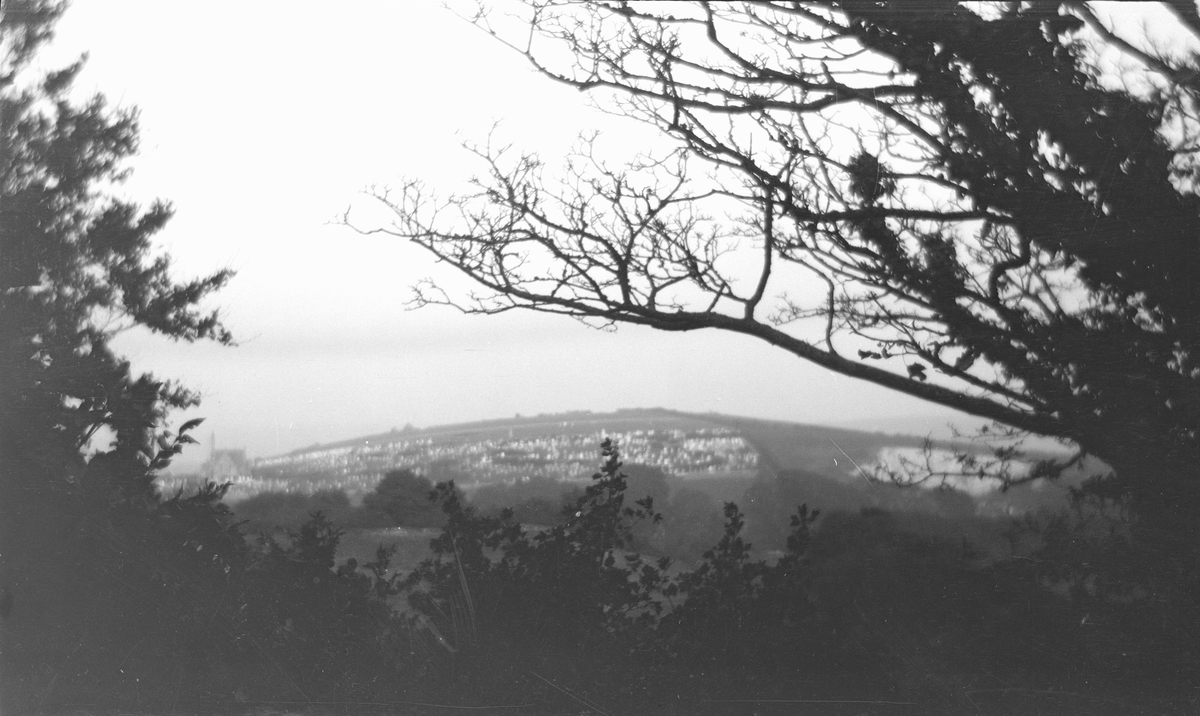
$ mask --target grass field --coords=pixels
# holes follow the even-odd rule
[[[361,529],[347,530],[340,541],[336,559],[340,563],[350,558],[354,558],[361,564],[374,561],[377,546],[395,547],[396,551],[391,560],[392,572],[407,573],[426,557],[430,556],[429,543],[439,532],[435,529],[419,529],[391,528],[389,529]]]

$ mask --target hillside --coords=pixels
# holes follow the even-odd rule
[[[694,432],[724,428],[744,437],[759,451],[767,466],[777,469],[815,469],[829,467],[844,449],[855,460],[869,461],[884,447],[920,447],[924,438],[717,414],[695,414],[656,408],[620,410],[612,413],[594,413],[587,411],[483,421],[390,432],[301,448],[280,456],[260,460],[262,464],[302,463],[318,459],[320,455],[350,450],[362,453],[374,447],[409,441],[429,441],[436,444],[533,439],[549,436],[615,435],[677,431]]]
[[[223,476],[234,481],[233,500],[268,491],[309,493],[330,489],[344,491],[354,498],[372,490],[385,471],[409,467],[436,481],[451,479],[470,493],[482,486],[540,482],[582,482],[597,469],[599,443],[607,436],[617,441],[625,463],[660,468],[675,486],[692,486],[722,500],[739,497],[755,479],[823,481],[830,483],[813,491],[840,506],[878,506],[885,492],[887,505],[912,502],[911,498],[892,498],[891,490],[867,480],[881,460],[894,459],[896,455],[919,456],[925,438],[715,414],[694,414],[661,409],[636,409],[608,413],[574,412],[401,430],[307,447],[279,456],[254,460],[246,474]],[[1065,486],[1022,488],[999,494],[983,485],[961,484],[987,512],[1021,511],[1062,502]],[[951,449],[969,446],[941,441],[930,444],[944,456]]]

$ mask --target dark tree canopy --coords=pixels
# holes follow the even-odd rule
[[[623,166],[611,166],[586,138],[560,171],[491,142],[471,148],[488,168],[471,193],[440,199],[417,181],[374,195],[395,213],[391,226],[361,228],[409,239],[479,283],[485,290],[460,299],[427,282],[417,287],[416,304],[445,303],[479,314],[522,308],[565,315],[603,326],[629,322],[676,332],[712,328],[754,336],[823,367],[1026,431],[1061,438],[1106,461],[1116,474],[1093,484],[1094,491],[1133,502],[1141,514],[1174,515],[1176,525],[1200,507],[1200,364],[1200,218],[1195,190],[1197,58],[1188,52],[1160,53],[1114,29],[1083,2],[1010,3],[971,8],[952,2],[913,3],[839,2],[525,2],[516,26],[501,8],[480,7],[474,24],[523,55],[547,78],[592,94],[600,107],[657,128],[672,147]],[[1200,39],[1200,21],[1191,3],[1166,3],[1186,40]],[[1098,52],[1111,47],[1131,69],[1121,75],[1097,69]],[[1052,476],[1064,465],[1047,462],[1018,480]]]
[[[170,220],[170,207],[160,201],[145,209],[111,196],[138,144],[136,112],[110,109],[101,95],[77,104],[69,92],[83,62],[41,76],[31,70],[34,52],[51,37],[62,3],[18,0],[0,8],[0,303],[0,586],[4,602],[0,671],[6,711],[41,710],[40,704],[99,681],[89,698],[136,688],[139,679],[180,665],[183,651],[195,666],[224,647],[219,641],[200,642],[200,634],[211,633],[212,606],[229,597],[229,575],[241,567],[244,541],[221,503],[224,489],[208,483],[196,495],[159,496],[155,476],[192,438],[187,434],[200,420],[188,421],[174,435],[163,430],[166,411],[195,404],[196,395],[149,375],[136,376],[109,345],[116,332],[136,325],[177,340],[231,340],[215,313],[202,311],[199,304],[230,277],[227,271],[183,283],[173,278],[169,259],[152,251],[152,238]]]
[[[86,474],[123,481],[129,496],[151,497],[152,468],[162,467],[179,446],[154,434],[168,408],[194,405],[195,395],[147,375],[131,376],[128,364],[110,351],[109,340],[120,329],[138,325],[174,339],[232,341],[214,312],[202,313],[197,304],[229,279],[228,271],[181,283],[172,278],[168,257],[153,255],[151,241],[171,217],[170,206],[160,201],[145,209],[109,196],[110,187],[125,175],[125,163],[137,150],[136,112],[111,110],[99,94],[81,105],[69,100],[69,91],[83,61],[41,77],[24,76],[32,54],[50,35],[62,5],[48,2],[8,2],[0,19],[7,51],[0,69],[0,299],[0,418],[4,438],[0,443],[5,488],[21,481],[25,488],[54,489],[84,482]],[[83,450],[104,427],[112,432],[113,448],[85,463]],[[126,467],[136,463],[141,473],[136,479]],[[113,461],[125,462],[125,467],[111,470]]]
[[[437,526],[441,523],[440,509],[430,498],[435,486],[429,479],[417,474],[410,469],[400,469],[387,472],[372,493],[365,495],[363,501],[363,510],[370,515],[381,515],[387,523],[404,526],[419,527]]]

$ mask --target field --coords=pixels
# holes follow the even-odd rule
[[[395,547],[396,551],[391,560],[392,571],[403,574],[408,572],[429,554],[429,543],[439,532],[435,529],[418,529],[392,528],[388,529],[361,529],[347,530],[340,541],[336,560],[341,563],[350,558],[356,559],[361,565],[374,560],[377,546]]]

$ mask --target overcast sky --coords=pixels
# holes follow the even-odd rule
[[[586,107],[586,97],[539,78],[516,56],[433,2],[358,1],[350,3],[200,2],[76,2],[60,24],[51,60],[61,65],[82,51],[91,55],[79,88],[106,94],[113,103],[141,109],[142,149],[124,191],[145,201],[162,196],[178,209],[160,241],[185,277],[229,266],[239,275],[215,298],[240,346],[170,344],[135,333],[122,336],[117,346],[140,369],[179,380],[203,394],[203,406],[183,417],[208,417],[184,468],[204,460],[213,434],[219,447],[245,447],[255,457],[412,424],[424,426],[525,414],[656,406],[816,423],[844,423],[901,416],[952,416],[948,411],[825,371],[749,338],[720,333],[671,334],[631,327],[604,334],[566,319],[532,314],[469,318],[447,309],[404,310],[410,284],[426,276],[447,277],[422,251],[392,239],[361,236],[326,222],[349,206],[367,207],[361,188],[413,176],[450,189],[479,169],[459,146],[461,139],[482,138],[496,119],[503,139],[553,158],[563,153],[580,130],[598,128],[623,142],[648,144],[655,138]]]

